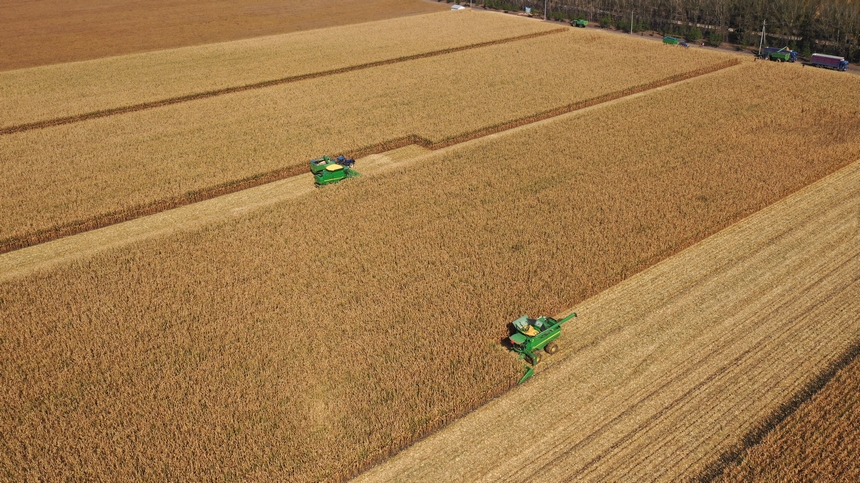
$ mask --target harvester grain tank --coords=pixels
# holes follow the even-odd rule
[[[317,187],[338,182],[344,179],[359,176],[359,173],[352,169],[355,163],[354,159],[347,158],[341,155],[334,160],[327,156],[310,160],[310,170],[314,177],[314,182]]]
[[[520,358],[527,358],[532,367],[527,368],[525,375],[520,379],[519,383],[523,383],[533,375],[535,366],[542,360],[541,350],[547,354],[554,354],[559,348],[554,341],[560,336],[562,325],[577,316],[576,312],[558,321],[550,317],[542,316],[532,319],[525,315],[512,322],[516,332],[509,339],[511,349],[520,354]]]
[[[765,47],[762,52],[762,58],[773,61],[784,62],[795,62],[798,56],[797,52],[792,50],[787,47],[778,48],[776,47]]]
[[[848,62],[842,57],[830,55],[815,53],[810,58],[809,64],[817,67],[821,67],[843,71],[847,70],[848,66]]]

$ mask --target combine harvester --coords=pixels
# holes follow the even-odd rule
[[[328,156],[310,160],[310,170],[314,177],[315,186],[320,187],[329,184],[335,183],[347,178],[358,177],[359,173],[353,169],[356,160],[339,155],[334,161]]]
[[[577,27],[580,28],[584,28],[588,25],[588,21],[583,19],[575,19],[570,22],[571,26]]]
[[[798,56],[797,52],[792,50],[787,47],[780,48],[772,47],[765,47],[761,54],[761,58],[780,62],[795,62]]]
[[[830,55],[815,53],[810,58],[808,65],[838,70],[839,71],[846,71],[849,63],[842,57]]]
[[[536,319],[530,319],[526,314],[514,321],[513,325],[517,331],[509,339],[512,350],[520,354],[520,359],[527,358],[532,367],[528,367],[524,376],[520,379],[519,384],[521,384],[530,378],[534,373],[535,366],[541,361],[541,350],[550,355],[558,351],[558,346],[554,341],[561,335],[561,325],[578,316],[576,312],[558,321],[550,317],[541,316]]]

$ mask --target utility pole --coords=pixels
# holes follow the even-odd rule
[[[545,0],[544,17],[545,22],[547,19],[547,4],[548,0]]]
[[[762,34],[761,36],[760,45],[758,53],[758,56],[761,57],[763,42],[765,35],[766,18],[763,22]]]
[[[631,36],[633,33],[633,15],[634,13],[632,9],[631,11],[631,17],[630,32]]]

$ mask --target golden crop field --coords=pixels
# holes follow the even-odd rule
[[[556,31],[560,27],[499,14],[444,12],[235,41],[113,57],[0,72],[0,129],[133,106],[284,79],[299,79],[307,76],[433,53],[443,53],[450,50],[538,33]]]
[[[370,21],[438,11],[448,7],[418,0],[317,0],[313,2],[258,0],[148,0],[144,2],[133,2],[122,0],[84,0],[72,2],[64,0],[5,0],[0,7],[0,70],[16,69],[41,65],[79,61],[132,53],[227,41]]]
[[[507,334],[506,323],[524,313],[556,314],[859,158],[860,112],[843,98],[856,90],[856,80],[828,72],[759,63],[746,64],[431,154],[399,169],[360,178],[203,228],[107,250],[52,269],[25,274],[0,282],[0,385],[10,389],[0,394],[0,430],[6,437],[0,451],[0,473],[10,479],[110,479],[114,481],[216,479],[283,481],[337,480],[353,475],[512,387],[521,373],[521,364],[497,343]]]
[[[126,114],[0,136],[0,188],[5,194],[0,203],[0,245],[5,251],[220,194],[241,187],[306,171],[308,160],[324,154],[378,152],[404,143],[424,140],[435,147],[461,141],[607,99],[731,65],[738,60],[725,54],[689,51],[607,34],[570,30],[566,32],[270,87]],[[607,70],[602,60],[616,55],[623,50],[625,61]]]
[[[566,325],[558,342],[563,349],[538,366],[539,375],[522,386],[494,400],[360,476],[354,482],[530,482],[534,481],[621,482],[654,482],[705,481],[752,438],[767,430],[797,401],[807,397],[848,358],[856,356],[860,330],[860,279],[860,160],[754,214],[679,253],[570,308],[580,316]],[[847,460],[849,449],[829,437],[819,448],[831,448]],[[849,478],[818,478],[811,476],[793,481],[854,481]],[[856,425],[842,420],[843,432],[856,430]],[[528,439],[528,458],[523,457],[523,439]],[[833,466],[828,475],[837,475],[841,469]],[[762,481],[792,481],[778,477]]]
[[[761,442],[748,450],[740,463],[727,467],[724,473],[714,480],[718,482],[797,482],[814,481],[823,482],[860,481],[860,465],[857,455],[860,450],[860,360],[855,359],[851,364],[838,372],[830,382],[763,438]]]

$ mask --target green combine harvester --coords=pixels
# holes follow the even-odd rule
[[[573,27],[584,28],[588,25],[588,21],[583,19],[576,19],[570,22]]]
[[[519,381],[520,385],[533,375],[535,366],[541,361],[541,350],[547,354],[554,354],[559,348],[554,341],[561,335],[561,325],[578,316],[576,312],[572,314],[558,321],[550,317],[541,316],[536,319],[532,319],[525,315],[514,321],[513,325],[517,331],[509,339],[512,350],[520,354],[520,359],[527,358],[532,367],[528,367],[525,374]]]
[[[355,163],[354,159],[347,158],[342,155],[333,160],[328,156],[310,160],[310,170],[314,177],[314,182],[317,187],[335,183],[347,178],[358,177],[359,173],[353,169]]]
[[[663,41],[663,43],[671,45],[679,45],[680,41],[678,38],[670,36],[664,36]]]
[[[765,47],[760,56],[762,58],[773,61],[782,62],[795,62],[798,57],[798,52],[792,50],[788,47],[777,48],[775,47]]]

